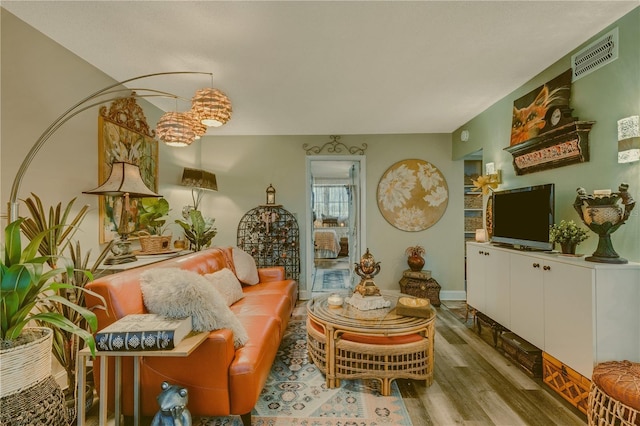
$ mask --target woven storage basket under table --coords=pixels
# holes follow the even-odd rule
[[[335,377],[339,379],[360,379],[364,378],[377,379],[382,383],[382,395],[390,395],[391,381],[398,378],[421,380],[425,380],[427,386],[431,385],[433,378],[433,362],[429,354],[429,341],[426,337],[418,341],[401,344],[369,344],[340,339],[336,343],[335,366]]]

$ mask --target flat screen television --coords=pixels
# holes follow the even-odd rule
[[[493,230],[491,242],[494,243],[510,245],[520,249],[547,250],[553,250],[553,244],[549,240],[549,228],[554,222],[554,184],[544,184],[494,192],[492,196]]]

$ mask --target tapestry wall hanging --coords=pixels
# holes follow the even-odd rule
[[[111,166],[114,161],[126,161],[139,166],[142,178],[147,187],[157,193],[158,155],[158,144],[154,137],[154,133],[147,124],[144,113],[133,97],[117,99],[111,103],[110,107],[101,107],[98,121],[99,185],[103,184],[109,176],[111,170]],[[117,231],[120,217],[122,197],[100,196],[99,207],[99,221],[100,225],[99,240],[101,244],[108,242],[119,235]],[[129,204],[129,215],[128,232],[135,232],[140,230],[139,211],[138,204],[141,200],[131,197]]]
[[[562,74],[514,101],[510,142],[510,146],[504,149],[513,154],[513,164],[517,175],[534,172],[589,160],[588,134],[594,122],[578,121],[577,117],[572,117],[572,110],[569,105],[571,90],[571,68]]]
[[[441,218],[445,211],[448,203],[448,189],[446,181],[442,173],[430,163],[422,160],[411,159],[398,162],[386,170],[379,182],[377,190],[377,203],[382,216],[393,226],[404,231],[421,231],[432,226]]]

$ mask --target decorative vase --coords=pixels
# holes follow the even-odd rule
[[[408,256],[407,261],[408,265],[412,272],[413,271],[421,271],[425,263],[425,261],[423,257],[417,254],[415,255]]]
[[[560,243],[561,247],[561,251],[564,255],[565,254],[575,255],[576,251],[577,244],[576,243],[568,242],[563,242],[565,243]]]
[[[576,190],[578,194],[573,206],[585,224],[594,232],[598,234],[599,240],[596,251],[590,256],[585,258],[586,261],[605,263],[622,264],[629,263],[626,259],[620,257],[613,248],[610,235],[617,230],[630,216],[631,212],[635,206],[635,202],[628,192],[629,184],[623,183],[618,187],[619,191],[606,195],[588,195],[583,187]]]
[[[0,350],[0,381],[2,385],[0,392],[2,411],[0,415],[0,424],[9,424],[17,426],[38,425],[57,425],[68,424],[68,418],[63,391],[57,383],[51,373],[51,353],[53,337],[52,329],[42,327],[24,328],[23,333],[32,331],[40,335],[34,341],[8,349]]]

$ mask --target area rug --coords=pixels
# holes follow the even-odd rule
[[[324,376],[309,360],[307,356],[305,320],[296,319],[291,321],[280,347],[268,379],[257,404],[252,413],[252,426],[259,426],[375,426],[384,425],[397,426],[412,425],[408,413],[396,384],[392,382],[392,394],[386,397],[380,395],[380,390],[377,380],[342,380],[340,388],[327,389]],[[221,417],[194,418],[193,425],[210,426],[243,426],[239,416]]]
[[[349,270],[339,269],[337,270],[316,270],[317,277],[314,280],[313,291],[332,291],[344,289],[348,287]]]
[[[315,258],[315,264],[316,268],[321,269],[350,269],[349,257],[341,257],[343,258],[329,259]]]

